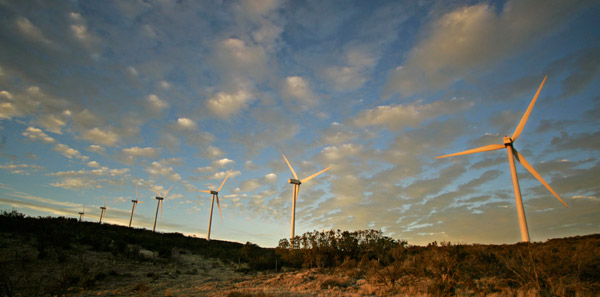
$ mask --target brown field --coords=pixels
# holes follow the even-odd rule
[[[91,223],[79,223],[74,219],[54,218],[25,218],[17,213],[4,213],[0,217],[0,295],[5,296],[454,296],[598,296],[600,292],[600,234],[551,240],[544,243],[504,245],[453,245],[449,243],[433,243],[426,247],[409,246],[404,242],[391,239],[374,230],[350,232],[332,231],[307,233],[297,238],[295,249],[288,249],[286,240],[282,240],[278,249],[265,249],[249,243],[243,244],[190,238],[177,234],[157,234],[144,230]]]

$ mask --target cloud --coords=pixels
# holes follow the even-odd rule
[[[408,54],[404,63],[391,71],[386,87],[386,92],[398,92],[407,97],[424,91],[433,91],[447,86],[461,79],[478,73],[529,45],[557,26],[561,24],[575,11],[581,7],[582,3],[566,2],[560,0],[547,2],[540,6],[538,1],[529,0],[525,1],[507,1],[500,12],[495,7],[484,3],[460,7],[443,15],[428,26],[421,38]],[[532,9],[536,10],[536,14],[531,14]]]
[[[192,120],[188,118],[178,118],[177,122],[177,126],[181,129],[188,130],[196,130],[197,128],[197,124]]]
[[[363,86],[368,79],[377,60],[373,55],[375,51],[374,49],[366,45],[361,44],[361,45],[350,44],[344,48],[344,66],[330,66],[323,69],[321,75],[330,83],[334,90],[347,92],[357,89]]]
[[[99,163],[96,161],[91,161],[87,163],[88,167],[96,168],[100,167]]]
[[[96,127],[88,130],[83,131],[81,135],[83,139],[87,140],[93,143],[105,146],[114,146],[120,141],[120,137],[112,131],[108,130],[102,130]]]
[[[119,157],[117,158],[122,162],[129,164],[133,164],[139,157],[146,158],[157,158],[159,153],[159,149],[150,147],[140,147],[134,146],[136,147],[123,148]]]
[[[454,99],[450,100],[439,101],[429,104],[422,104],[418,101],[412,104],[379,106],[373,109],[362,111],[352,120],[355,125],[360,127],[378,125],[387,125],[390,130],[401,130],[407,127],[414,127],[421,124],[426,120],[430,118],[434,118],[444,114],[450,114],[471,107],[473,104],[465,100]]]
[[[98,47],[100,44],[100,39],[96,35],[91,32],[89,32],[88,27],[84,18],[81,14],[74,12],[70,12],[69,16],[72,22],[70,27],[71,31],[73,37],[78,41],[91,53],[92,57],[97,58],[99,57]]]
[[[152,162],[152,164],[146,167],[146,171],[153,177],[163,177],[167,178],[170,182],[177,182],[183,179],[180,174],[176,173],[173,167],[169,166],[168,160],[162,160],[157,162],[157,161]]]
[[[160,113],[164,109],[165,109],[169,107],[169,103],[168,102],[161,99],[156,95],[155,94],[151,94],[147,96],[146,100],[148,104],[146,105],[152,112],[156,113]]]
[[[87,147],[87,150],[93,152],[100,154],[104,154],[106,151],[104,147],[97,145],[91,145]]]
[[[282,97],[286,100],[291,107],[292,110],[296,110],[296,107],[299,106],[300,110],[305,110],[309,108],[317,106],[318,101],[317,97],[313,92],[308,82],[303,77],[297,76],[288,76],[283,81],[281,89],[281,93]]]
[[[226,81],[232,79],[244,77],[251,78],[258,81],[262,81],[266,76],[268,72],[266,65],[268,59],[264,48],[259,45],[236,38],[226,38],[217,43],[214,50],[214,62],[221,73],[222,78]]]
[[[248,104],[254,100],[252,93],[247,90],[243,89],[238,90],[230,93],[224,92],[219,92],[210,98],[205,102],[205,105],[209,111],[216,116],[223,119],[227,119],[237,114],[242,110],[248,108]]]
[[[40,141],[48,143],[54,143],[55,141],[53,138],[44,133],[41,129],[33,127],[29,127],[21,134],[24,136],[29,140],[32,141]]]
[[[68,189],[98,189],[107,186],[114,186],[127,184],[131,177],[128,168],[114,169],[110,169],[107,167],[101,166],[103,167],[96,167],[90,170],[79,170],[61,171],[49,174],[47,175],[59,178],[61,180],[50,184],[53,186]]]
[[[35,172],[37,171],[44,170],[45,168],[41,166],[29,164],[19,164],[7,163],[9,164],[4,164],[0,165],[0,169],[8,170],[9,171],[13,174],[26,175],[30,175],[31,172]]]
[[[38,125],[51,132],[61,134],[61,128],[65,126],[71,114],[71,112],[66,108],[68,104],[66,100],[61,98],[56,97],[41,91],[38,86],[30,86],[23,91],[12,92],[4,91],[0,91],[0,119],[11,119],[15,117],[20,117],[33,116]]]
[[[70,159],[75,158],[79,159],[83,161],[88,161],[89,157],[83,155],[77,150],[72,148],[67,145],[58,143],[54,146],[53,150],[54,150],[60,153],[64,156]]]
[[[350,142],[352,140],[358,137],[358,133],[352,130],[352,128],[338,122],[334,122],[321,132],[321,135],[318,143],[322,145],[338,145]]]
[[[16,22],[17,28],[25,35],[35,41],[40,42],[47,45],[54,45],[54,43],[45,37],[41,30],[36,26],[30,22],[27,18],[23,17],[19,17]]]
[[[237,193],[242,192],[253,192],[262,187],[265,186],[273,185],[277,180],[277,175],[273,173],[270,173],[259,179],[249,179],[242,182],[240,184],[239,188],[233,191]]]

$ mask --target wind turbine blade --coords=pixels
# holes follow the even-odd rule
[[[172,189],[173,185],[168,189],[168,190],[163,197],[163,198],[167,196],[171,189]]]
[[[292,172],[295,179],[298,179],[297,175],[294,170],[292,166],[290,164],[288,160],[284,154],[282,152],[282,155],[284,159],[289,167],[291,171]]]
[[[473,149],[460,152],[452,154],[435,157],[436,159],[454,156],[463,155],[481,152],[490,151],[505,148],[505,145],[501,144],[491,144],[493,145],[489,145]]]
[[[136,200],[138,200],[138,187],[136,184]]]
[[[158,196],[159,197],[163,197],[158,191],[154,190],[155,192]]]
[[[301,180],[301,183],[307,182],[308,181],[319,175],[324,172],[330,169],[331,167],[331,166],[326,168],[325,169],[310,176],[305,178],[306,179]]]
[[[211,191],[205,190],[204,190],[197,190],[200,192],[209,193],[210,195]]]
[[[513,153],[517,160],[543,185],[563,204],[567,207],[569,207],[567,205],[559,196],[544,180],[526,160],[517,150],[513,148]]]
[[[220,215],[221,219],[222,223],[223,221],[222,214],[219,201],[218,195],[216,195],[216,199]]]
[[[229,172],[227,174],[225,178],[219,188],[218,188],[217,192],[219,192],[228,178],[231,173],[233,168],[231,168]]]
[[[513,143],[518,138],[522,131],[527,121],[533,107],[536,101],[545,82],[547,78],[547,75],[546,75],[540,86],[537,91],[528,108],[519,123],[512,137]]]

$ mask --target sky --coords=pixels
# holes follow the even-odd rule
[[[419,246],[432,242],[503,244],[521,240],[507,155],[503,150],[439,159],[434,157],[495,143],[512,134],[542,81],[548,76],[522,134],[514,145],[568,205],[567,209],[520,164],[517,168],[532,242],[598,232],[600,223],[600,3],[595,1],[530,0],[514,1],[237,1],[20,1],[0,0],[0,209],[18,211],[31,216],[63,216],[77,219],[83,209],[85,221],[98,222],[101,206],[106,205],[105,223],[128,225],[137,186],[139,203],[133,218],[133,227],[152,229],[157,203],[154,197],[172,187],[158,216],[157,231],[206,237],[212,195],[198,190],[217,190],[230,168],[232,172],[220,192],[222,221],[215,206],[210,238],[272,247],[289,236],[292,201],[292,174],[282,157],[284,152],[301,180],[331,165],[332,169],[301,185],[296,212],[296,235],[315,230],[382,230],[385,235]]]

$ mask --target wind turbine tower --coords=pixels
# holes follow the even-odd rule
[[[525,113],[521,119],[511,138],[507,136],[503,138],[503,144],[493,144],[452,154],[435,157],[437,158],[441,158],[475,153],[503,149],[507,150],[509,165],[511,172],[513,186],[516,204],[522,242],[529,242],[530,238],[520,190],[515,164],[515,158],[543,185],[566,207],[569,207],[567,205],[559,196],[544,180],[541,176],[514,147],[513,145],[523,130],[534,105],[547,78],[547,75],[542,82]]]
[[[332,167],[328,167],[310,176],[300,180],[297,175],[293,168],[284,154],[282,153],[283,157],[291,171],[295,179],[288,179],[288,183],[293,184],[293,201],[292,206],[291,229],[291,235],[290,239],[292,242],[295,235],[295,215],[296,201],[299,193],[299,189],[301,184],[310,180],[326,171]]]
[[[133,216],[135,208],[136,208],[137,203],[143,203],[143,201],[138,201],[138,193],[137,184],[136,187],[136,198],[135,200],[131,200],[133,204],[131,214],[129,223],[129,227],[131,227],[132,221]]]
[[[168,194],[172,187],[172,185],[167,192],[163,195],[162,195],[157,191],[155,192],[159,195],[158,196],[154,198],[157,200],[157,206],[154,223],[153,226],[153,230],[151,231],[155,232],[155,231],[158,215],[159,208],[161,211],[161,217],[162,215],[162,204],[164,199]]]
[[[198,190],[201,192],[212,194],[211,208],[210,211],[209,222],[207,234],[207,240],[210,240],[210,236],[212,220],[213,210],[215,199],[216,198],[217,203],[221,219],[222,222],[222,214],[219,201],[218,194],[228,177],[231,173],[233,168],[231,168],[229,172],[227,174],[225,178],[222,182],[220,186],[216,191],[212,190]]]
[[[101,213],[99,221],[100,224],[102,224],[102,220],[104,215],[107,208],[106,206],[101,206],[100,209],[101,209]]]
[[[85,209],[83,208],[82,207],[82,212],[77,213],[79,214],[79,222],[83,221],[82,220],[82,218],[85,213]]]

